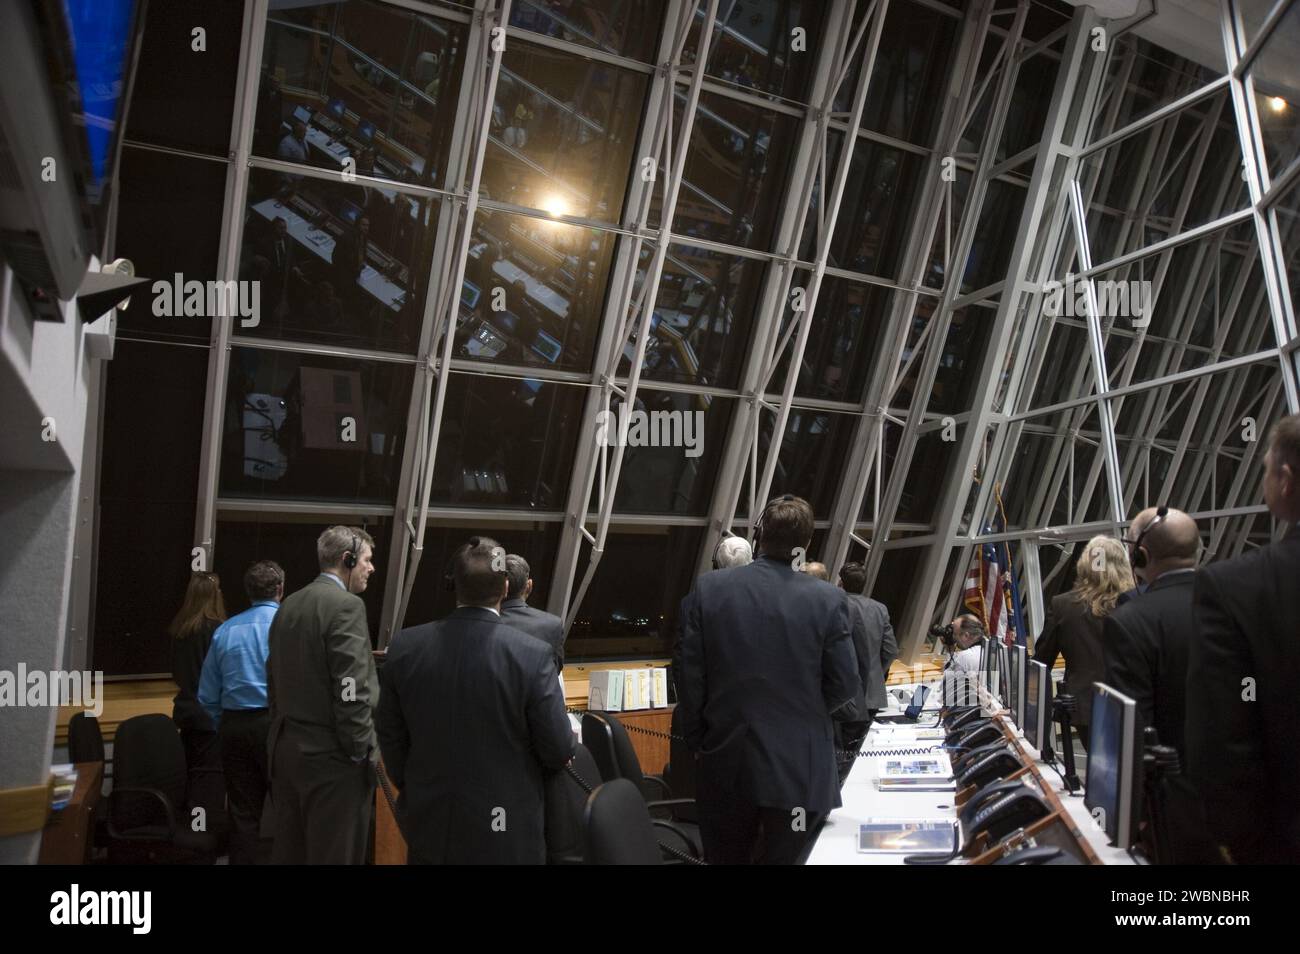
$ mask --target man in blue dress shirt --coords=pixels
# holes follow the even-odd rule
[[[231,810],[232,834],[230,858],[231,864],[251,864],[266,861],[266,852],[259,849],[259,835],[263,806],[267,791],[267,741],[270,723],[267,696],[267,664],[269,631],[284,591],[284,572],[275,562],[261,561],[250,565],[244,576],[244,587],[251,608],[227,620],[216,630],[202,670],[198,699],[218,729],[222,763]]]

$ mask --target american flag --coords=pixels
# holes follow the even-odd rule
[[[1004,543],[986,543],[981,545],[977,560],[966,577],[963,595],[964,605],[984,623],[985,629],[991,638],[1002,640],[1006,645],[1025,644],[1025,630],[1020,612],[1018,588],[1008,546]],[[999,487],[995,491],[997,506],[994,521],[985,528],[985,534],[1001,534],[1007,526]]]

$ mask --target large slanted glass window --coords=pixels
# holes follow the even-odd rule
[[[844,401],[860,401],[892,297],[890,290],[824,275],[809,331],[795,393],[799,397]],[[791,296],[784,309],[780,332],[784,335],[793,316],[793,288],[810,289],[811,274],[801,270],[795,273]],[[769,390],[779,391],[783,388],[794,343],[793,338],[779,359]]]
[[[649,63],[654,59],[666,6],[665,0],[515,0],[511,8],[509,26]]]
[[[642,413],[628,416],[629,431],[615,503],[616,513],[706,514],[726,441],[727,429],[735,404],[734,399],[680,392],[658,391],[643,387],[638,391],[635,410]],[[624,404],[611,405],[611,416],[605,420],[606,428],[597,434],[597,439],[617,444]]]
[[[251,328],[239,321],[238,334],[415,353],[428,282],[438,207],[432,200],[357,182],[349,183],[256,169],[249,176],[249,197],[240,260],[240,278],[260,283],[259,322]]]
[[[856,420],[854,415],[794,406],[790,411],[771,485],[769,497],[789,493],[807,500],[819,519],[830,515],[842,476]],[[759,462],[761,467],[766,459],[776,416],[765,412],[762,417],[759,438]],[[751,474],[747,467],[737,510],[737,514],[748,513]]]
[[[576,447],[580,437],[592,438],[581,422],[585,388],[539,380],[454,373],[448,383],[437,452],[432,501],[456,506],[558,510],[564,506]]]
[[[705,528],[668,526],[646,527],[621,526],[608,532],[604,554],[566,641],[566,665],[599,656],[630,657],[669,656],[676,635],[680,601],[690,590]],[[586,563],[579,561],[579,573]]]
[[[547,218],[480,210],[466,263],[465,279],[461,291],[456,356],[488,363],[531,366],[576,371],[589,370],[606,291],[615,236],[597,229],[563,224]]]
[[[443,184],[467,32],[465,25],[367,0],[285,5],[268,16],[253,149],[257,154],[341,172],[439,186]]]
[[[649,80],[647,75],[518,41],[506,48],[498,81],[482,181],[485,193],[493,199],[548,212],[614,222],[619,222]]]
[[[736,387],[744,361],[764,269],[763,261],[674,243],[665,260],[642,371],[644,379],[721,387]],[[628,375],[636,344],[635,330],[625,345],[618,373]],[[636,288],[638,293],[652,254],[644,248]]]
[[[723,0],[718,6],[706,69],[707,75],[739,89],[771,94],[789,100],[805,102],[822,35],[822,21],[830,6],[817,0]],[[700,29],[705,18],[704,5],[696,5],[694,22],[686,43],[687,63],[698,48]]]
[[[672,229],[676,236],[701,238],[733,245],[766,250],[771,248],[789,161],[797,136],[798,122],[794,117],[702,91],[695,119]],[[662,188],[668,174],[661,162],[649,217],[651,226],[660,227]],[[681,115],[687,101],[686,87],[678,85],[674,105],[674,143],[680,142]]]
[[[392,504],[396,490],[412,377],[410,365],[234,347],[231,354],[226,406],[224,410],[220,482],[221,497],[275,499],[298,498],[316,500]]]

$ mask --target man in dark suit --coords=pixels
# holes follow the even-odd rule
[[[886,606],[864,595],[867,571],[861,562],[845,563],[839,574],[839,585],[846,593],[852,612],[852,639],[862,688],[851,707],[853,711],[851,720],[835,721],[837,747],[840,751],[840,774],[842,782],[852,767],[854,755],[859,748],[878,711],[888,705],[886,678],[890,667],[898,655],[898,648]]]
[[[268,637],[267,685],[271,724],[268,743],[274,820],[273,864],[362,864],[365,860],[374,785],[372,760],[376,754],[372,711],[379,689],[373,660],[365,606],[359,596],[375,569],[372,561],[373,539],[362,529],[334,525],[322,533],[316,544],[320,576],[284,600],[274,619]]]
[[[1199,573],[1195,589],[1196,611],[1188,674],[1188,694],[1194,702],[1186,716],[1187,770],[1204,801],[1210,833],[1227,858],[1238,863],[1300,864],[1300,657],[1300,415],[1290,415],[1274,426],[1265,458],[1264,497],[1271,514],[1286,529],[1280,541],[1230,560],[1212,564]]]
[[[1136,701],[1140,745],[1144,727],[1155,726],[1161,744],[1173,747],[1185,760],[1186,683],[1190,638],[1194,623],[1192,599],[1200,541],[1196,523],[1182,511],[1164,507],[1144,510],[1130,524],[1128,542],[1134,574],[1149,586],[1142,597],[1118,607],[1104,619],[1105,683]],[[1168,861],[1178,864],[1212,864],[1218,857],[1206,835],[1202,803],[1184,774],[1166,779],[1165,817],[1168,836]]]
[[[748,565],[704,574],[683,602],[674,659],[679,729],[697,758],[697,807],[706,860],[715,863],[796,863],[825,815],[840,804],[831,716],[852,703],[862,690],[851,640],[851,610],[843,591],[796,570],[791,562],[801,562],[813,532],[813,511],[806,501],[786,494],[767,503],[759,525],[760,557]]]
[[[530,606],[526,602],[533,589],[529,565],[521,556],[510,554],[505,557],[506,574],[509,586],[506,598],[501,605],[501,617],[511,626],[545,642],[552,647],[556,660],[557,672],[562,672],[564,657],[564,623],[558,616]]]
[[[457,551],[452,562],[458,608],[444,620],[402,630],[391,643],[381,675],[383,689],[378,716],[378,732],[386,770],[401,791],[398,802],[412,864],[544,864],[543,771],[560,769],[572,758],[575,745],[550,647],[507,624],[499,615],[507,587],[503,550],[492,539],[475,537]]]
[[[257,246],[255,254],[265,261],[263,268],[263,288],[268,314],[278,318],[282,302],[287,304],[291,293],[291,282],[295,279],[301,279],[301,272],[295,263],[295,241],[288,235],[286,219],[278,216],[272,221],[272,231]]]

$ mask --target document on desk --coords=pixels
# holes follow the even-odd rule
[[[858,852],[865,853],[947,854],[953,851],[957,843],[956,824],[954,820],[910,819],[889,819],[870,818],[859,826]]]
[[[949,780],[953,777],[949,756],[943,752],[938,752],[930,756],[889,758],[884,762],[881,779],[936,779]]]

